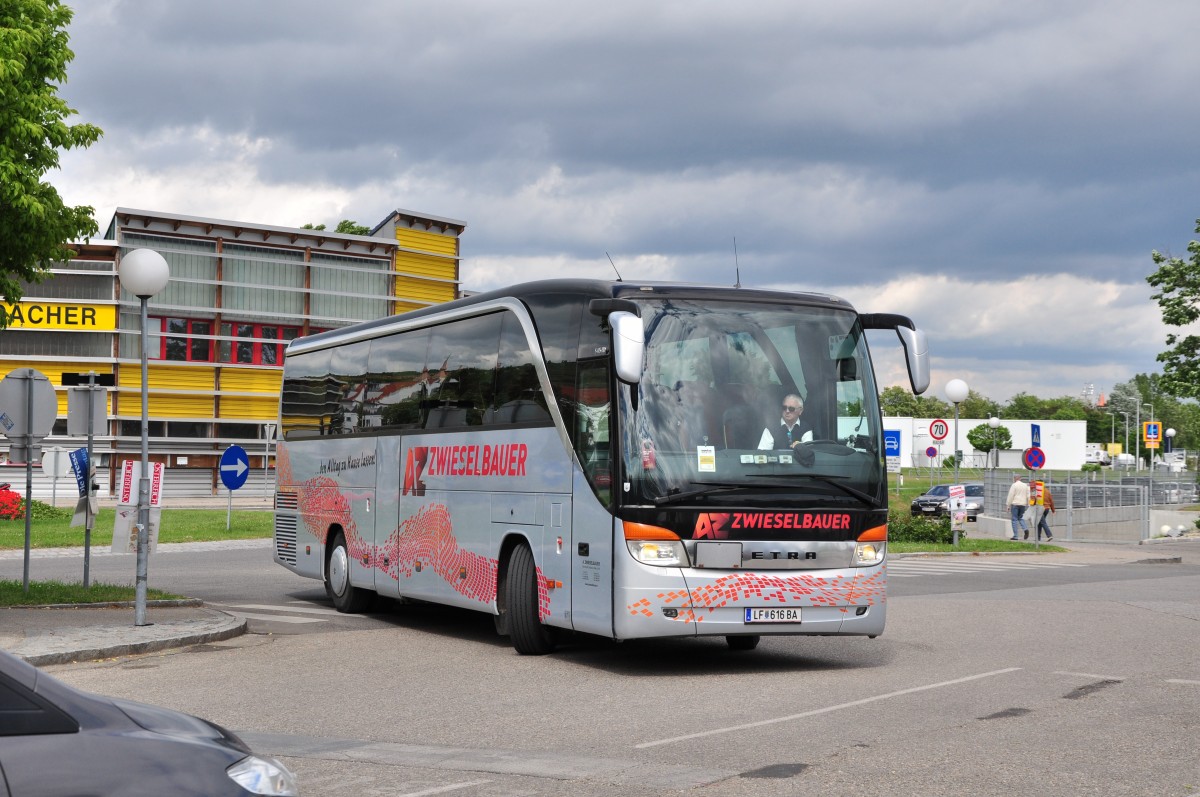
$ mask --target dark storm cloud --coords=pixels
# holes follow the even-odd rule
[[[166,3],[155,0],[80,1],[70,35],[77,54],[64,95],[107,135],[95,149],[145,173],[181,178],[220,168],[240,170],[265,191],[335,192],[346,216],[373,222],[393,207],[409,207],[469,221],[464,253],[485,262],[603,263],[606,250],[632,267],[725,284],[732,282],[734,237],[745,282],[834,288],[940,276],[985,284],[997,303],[1014,301],[1003,282],[1066,273],[1087,281],[1143,286],[1151,249],[1183,251],[1194,223],[1200,167],[1193,140],[1200,110],[1191,100],[1200,54],[1191,41],[1200,13],[1195,3],[1013,0],[952,5],[863,0],[830,4],[666,2],[597,4],[452,2],[429,4],[367,0],[344,6],[305,1]],[[1140,289],[1105,293],[1105,312],[1130,313],[1149,296]],[[962,355],[998,356],[1004,345],[980,340],[963,344]],[[1104,360],[1110,349],[1095,345],[1076,361]],[[1052,340],[1046,350],[1065,357],[1077,347]],[[214,207],[188,209],[215,217],[238,212]]]

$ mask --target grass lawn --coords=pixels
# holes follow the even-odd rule
[[[87,590],[79,583],[66,583],[55,581],[30,581],[28,594],[24,591],[22,581],[0,580],[0,606],[35,606],[61,604],[125,602],[135,600],[135,588],[131,586],[113,585],[94,582]],[[147,587],[147,600],[177,600],[183,597]]]
[[[227,509],[162,509],[158,542],[165,543],[270,538],[273,534],[273,513],[269,511],[233,510],[226,530]],[[83,546],[85,529],[81,526],[70,527],[70,514],[60,518],[36,518],[31,521],[30,548],[45,548]],[[25,519],[0,520],[0,549],[24,549]],[[115,515],[115,509],[101,509],[94,522],[91,543],[97,547],[111,547]]]

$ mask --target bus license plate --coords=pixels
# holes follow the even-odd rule
[[[801,623],[801,608],[745,608],[744,623]]]

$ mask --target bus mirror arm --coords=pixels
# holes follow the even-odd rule
[[[624,311],[614,311],[607,316],[612,329],[614,364],[617,377],[623,382],[636,386],[640,382],[642,375],[644,348],[644,331],[641,319],[634,314]]]
[[[919,395],[928,389],[930,381],[930,371],[928,345],[925,333],[921,330],[898,326],[896,330],[904,349],[908,368],[910,381],[914,395]]]
[[[907,316],[890,313],[870,313],[860,315],[860,322],[864,330],[875,329],[895,329],[904,348],[911,386],[915,395],[919,395],[929,388],[930,370],[928,346],[925,334]]]

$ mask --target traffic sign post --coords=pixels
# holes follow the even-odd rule
[[[221,481],[229,491],[227,510],[227,532],[231,527],[232,494],[246,483],[249,471],[249,462],[247,453],[243,448],[237,445],[231,445],[223,452],[220,462],[219,469]]]
[[[0,381],[0,431],[11,440],[9,458],[10,462],[24,463],[26,467],[25,536],[23,578],[23,590],[27,595],[29,587],[33,463],[41,457],[40,443],[51,431],[57,412],[57,400],[53,387],[45,375],[31,368],[19,368],[12,371]]]
[[[901,430],[883,430],[886,465],[888,473],[898,473],[896,488],[898,496],[900,488],[903,484],[903,478],[900,453],[901,445]]]
[[[934,440],[941,441],[948,436],[950,428],[948,422],[943,419],[935,419],[930,423],[929,430],[929,434]]]
[[[72,460],[80,488],[80,497],[71,526],[79,525],[75,520],[81,516],[85,531],[84,562],[84,588],[90,587],[90,558],[91,536],[98,507],[92,490],[94,437],[98,433],[105,434],[108,430],[108,407],[106,387],[115,387],[115,375],[111,373],[100,374],[95,371],[84,372],[62,372],[61,383],[70,388],[68,392],[68,436],[74,436],[83,433],[87,438],[86,448],[78,451],[83,455]]]
[[[1143,423],[1143,436],[1144,446],[1149,449],[1159,448],[1162,437],[1162,429],[1161,422],[1155,421],[1148,421]]]

